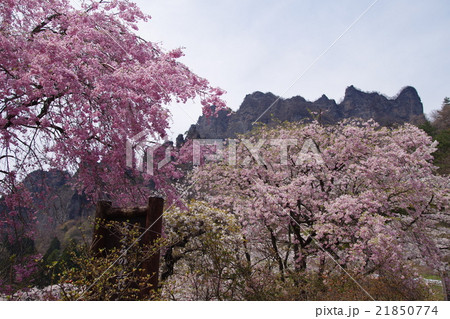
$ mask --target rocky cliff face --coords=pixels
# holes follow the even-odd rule
[[[199,117],[197,124],[192,125],[187,135],[188,138],[233,138],[237,134],[244,133],[250,130],[254,121],[268,124],[275,119],[282,121],[293,121],[311,120],[314,114],[323,124],[332,124],[346,118],[361,118],[366,120],[373,119],[382,125],[391,125],[395,123],[415,122],[423,118],[423,106],[416,90],[412,87],[404,87],[396,98],[389,99],[378,93],[371,93],[363,92],[351,86],[346,89],[344,99],[338,105],[335,100],[329,98],[324,95],[313,103],[300,96],[296,96],[289,99],[280,99],[272,93],[255,92],[246,96],[239,109],[235,112],[220,111],[216,117],[207,118],[203,116]]]
[[[61,223],[71,219],[75,219],[88,216],[92,213],[93,209],[92,205],[84,194],[80,194],[72,188],[70,184],[72,179],[69,173],[58,170],[43,171],[45,170],[36,170],[27,175],[23,182],[25,186],[31,193],[33,200],[38,204],[43,201],[49,203],[38,216],[38,219],[44,215],[51,218],[55,223]],[[46,224],[48,221],[41,218]]]

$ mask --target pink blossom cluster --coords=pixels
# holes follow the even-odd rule
[[[443,255],[436,247],[437,238],[430,236],[430,217],[448,212],[449,194],[449,177],[437,176],[432,162],[435,145],[427,134],[413,125],[406,124],[396,128],[381,127],[372,121],[364,122],[352,120],[333,126],[323,126],[315,122],[308,124],[287,123],[275,128],[261,127],[242,137],[252,140],[254,145],[259,140],[298,140],[297,145],[289,145],[287,164],[281,161],[280,146],[266,143],[259,150],[263,166],[254,159],[250,162],[241,160],[249,156],[248,148],[240,147],[237,151],[238,165],[229,165],[226,157],[223,161],[208,163],[198,168],[193,176],[199,196],[216,206],[227,210],[238,217],[248,242],[256,247],[252,252],[256,259],[263,247],[269,246],[272,257],[278,260],[280,273],[292,269],[311,269],[317,266],[322,257],[359,273],[400,273],[410,269],[411,250],[405,247],[414,242],[415,251],[421,250],[423,259],[436,270],[448,267],[443,261]],[[320,152],[321,162],[313,159],[299,162],[295,159],[306,139],[312,139]]]
[[[32,170],[54,168],[68,170],[76,176],[74,186],[88,194],[92,199],[111,198],[119,205],[144,202],[149,194],[149,183],[153,182],[158,190],[169,189],[168,197],[175,197],[168,186],[167,179],[178,175],[173,165],[169,165],[156,176],[147,176],[127,167],[125,161],[125,145],[128,138],[146,129],[155,137],[164,137],[169,126],[171,103],[199,99],[206,114],[213,114],[209,106],[214,105],[215,113],[226,106],[220,97],[225,91],[210,86],[207,80],[198,76],[177,60],[183,54],[180,48],[167,52],[157,44],[144,40],[134,33],[139,22],[150,19],[135,4],[127,0],[97,1],[83,1],[81,9],[74,8],[69,0],[5,0],[0,7],[0,195],[7,200],[7,211],[0,216],[0,227],[24,229],[15,239],[32,230],[33,223],[30,218],[20,218],[18,207],[26,206],[31,202],[20,183]]]

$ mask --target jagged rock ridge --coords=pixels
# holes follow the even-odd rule
[[[238,111],[229,113],[225,110],[219,111],[217,117],[210,117],[200,116],[197,123],[191,126],[187,135],[188,138],[233,138],[237,134],[244,133],[250,130],[254,121],[258,119],[258,122],[269,123],[275,119],[292,122],[312,119],[312,113],[319,114],[319,120],[325,124],[332,124],[346,118],[361,118],[366,120],[373,119],[382,125],[391,125],[395,123],[416,122],[423,118],[423,106],[420,98],[415,88],[408,86],[402,89],[397,97],[390,99],[378,93],[369,93],[360,91],[353,86],[346,88],[344,99],[338,104],[324,95],[314,102],[307,101],[302,96],[296,96],[289,99],[280,99],[272,93],[255,92],[246,96]],[[272,105],[269,110],[265,112],[270,105]]]
[[[46,214],[50,214],[53,220],[57,223],[61,223],[71,219],[75,219],[89,216],[92,212],[92,205],[89,201],[84,193],[80,193],[70,186],[72,178],[69,173],[61,170],[54,169],[49,171],[37,170],[29,173],[23,181],[24,185],[30,193],[34,202],[40,202],[46,198],[45,202],[50,202],[49,206],[45,208]]]

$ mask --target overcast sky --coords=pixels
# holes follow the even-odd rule
[[[148,40],[161,43],[165,49],[184,47],[185,56],[181,60],[195,73],[210,80],[212,85],[221,87],[228,92],[225,97],[229,107],[236,111],[246,94],[256,91],[271,92],[286,98],[299,95],[313,102],[324,94],[338,102],[343,98],[346,87],[352,85],[364,91],[377,91],[389,97],[395,96],[405,86],[410,85],[416,88],[423,102],[425,114],[439,108],[445,96],[450,96],[449,76],[450,72],[450,0],[380,0],[305,73],[308,68],[375,0],[280,0],[276,1],[252,0],[215,1],[197,0],[135,0],[142,10],[153,17],[149,22],[141,25],[140,35]],[[185,132],[201,113],[200,103],[181,107],[174,105],[171,109],[174,117],[172,135]]]

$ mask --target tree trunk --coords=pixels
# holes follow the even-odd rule
[[[284,268],[283,261],[281,257],[278,249],[277,242],[276,238],[271,228],[267,226],[267,227],[269,230],[271,237],[271,241],[274,254],[276,259],[278,263],[279,269],[281,275],[281,279],[284,283],[285,279],[284,272]]]
[[[450,299],[450,281],[449,272],[450,271],[446,270],[442,272],[441,271],[440,275],[442,282],[442,287],[444,296],[444,300],[449,301]]]

